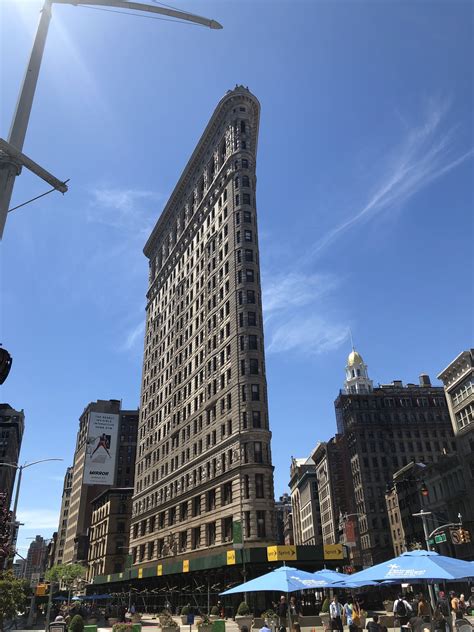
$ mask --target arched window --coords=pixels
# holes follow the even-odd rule
[[[241,133],[246,133],[246,125],[245,121],[241,121],[240,125],[240,129]]]

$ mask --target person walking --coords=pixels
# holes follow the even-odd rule
[[[277,605],[276,612],[279,618],[279,623],[280,629],[285,628],[286,620],[288,613],[288,604],[285,596],[281,594],[280,601]]]
[[[413,610],[411,605],[404,599],[402,594],[399,594],[393,605],[393,612],[395,616],[399,623],[401,632],[404,632],[403,628],[406,626],[409,620],[412,615]]]
[[[335,595],[331,603],[329,608],[331,628],[333,630],[338,630],[339,632],[343,632],[343,628],[342,619],[343,609],[340,603],[339,603],[337,595]]]
[[[430,605],[426,600],[423,594],[420,594],[418,603],[417,608],[417,616],[422,618],[424,622],[429,622],[431,617],[431,609]]]
[[[448,627],[448,632],[452,631],[452,626],[453,624],[450,610],[450,606],[447,598],[444,591],[440,591],[438,595],[437,609],[440,615],[442,616],[446,626]]]

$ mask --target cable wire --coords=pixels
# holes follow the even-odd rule
[[[20,208],[41,198],[57,190],[57,189],[53,187],[53,188],[29,200],[12,208],[7,211],[11,212]],[[68,179],[61,183],[63,184],[67,184],[70,180],[71,179]]]
[[[113,9],[109,9],[100,7],[94,7],[86,5],[82,5],[78,4],[77,7],[85,9],[116,13],[121,14],[148,19],[152,19],[156,20],[172,22],[194,26],[205,26],[200,24],[199,24],[182,20],[170,18],[162,18],[155,16],[148,15]]]

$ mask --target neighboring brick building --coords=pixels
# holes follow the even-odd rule
[[[291,496],[293,523],[294,541],[296,545],[318,545],[322,544],[322,536],[319,499],[315,464],[311,457],[303,458],[296,458],[292,457],[289,486],[291,491]]]
[[[399,380],[373,388],[368,377],[367,368],[359,354],[354,349],[349,356],[346,371],[346,383],[335,402],[338,433],[345,436],[350,462],[350,479],[347,484],[353,486],[360,538],[363,566],[370,566],[393,556],[392,538],[386,512],[385,489],[395,472],[412,461],[428,464],[438,461],[443,454],[454,454],[456,448],[447,405],[442,387],[432,386],[427,375],[420,375],[420,385],[410,384],[404,385]],[[358,378],[361,382],[358,389]]]
[[[102,492],[92,501],[92,514],[89,532],[88,567],[87,579],[90,583],[96,575],[108,575],[114,573],[119,573],[125,570],[128,554],[133,488],[109,488]]]
[[[111,487],[132,487],[134,480],[134,470],[137,444],[138,410],[122,410],[120,400],[98,400],[85,408],[80,418],[73,468],[64,546],[58,547],[58,556],[61,549],[63,563],[81,562],[86,564],[88,559],[88,537],[92,514],[92,501],[101,493]],[[113,429],[108,439],[106,433],[101,436],[101,431],[95,431],[94,444],[91,444],[91,426],[97,418],[106,420],[110,418]],[[86,466],[96,450],[103,454],[103,465],[98,463],[94,472]],[[94,483],[95,478],[110,470],[106,484]],[[108,441],[113,441],[110,455]]]
[[[241,522],[246,549],[276,542],[273,479],[266,385],[256,203],[256,160],[260,107],[256,98],[241,85],[222,97],[143,250],[149,261],[149,276],[138,451],[133,508],[131,546],[134,564],[153,567],[157,561],[175,555],[193,558],[204,553],[215,555],[231,547],[234,522]]]
[[[65,541],[66,543],[66,536],[70,503],[70,498],[72,489],[73,467],[68,467],[64,479],[61,505],[59,522],[57,534],[57,542],[55,550],[54,564],[62,564],[63,560]]]
[[[0,404],[0,462],[17,465],[19,461],[19,457],[24,429],[24,422],[25,416],[23,410],[19,411],[15,410],[8,403]],[[0,490],[7,492],[7,506],[11,503],[16,471],[14,468],[6,466],[0,468]]]

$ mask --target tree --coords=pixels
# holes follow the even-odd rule
[[[4,630],[4,620],[14,618],[18,611],[22,611],[26,605],[27,597],[27,584],[24,580],[16,579],[11,571],[0,573],[0,630]]]
[[[48,582],[62,584],[68,589],[69,595],[76,580],[84,576],[86,568],[79,564],[64,564],[62,565],[55,565],[45,573],[45,577]],[[68,602],[69,604],[69,597]]]

